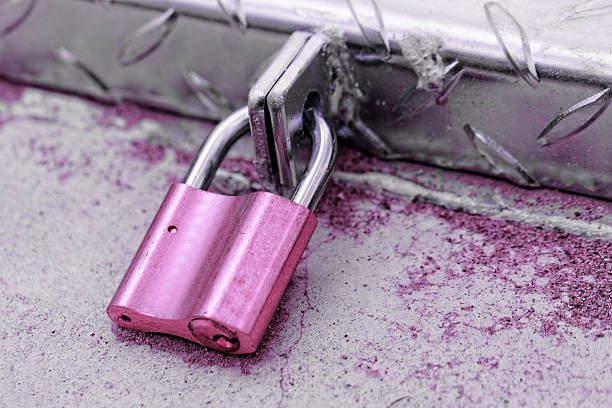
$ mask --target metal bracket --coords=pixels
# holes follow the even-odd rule
[[[273,188],[286,196],[294,190],[301,175],[304,172],[310,149],[310,141],[304,135],[303,115],[306,104],[313,103],[315,108],[331,120],[329,99],[331,92],[326,72],[327,68],[325,50],[333,45],[328,36],[322,33],[313,34],[301,32],[297,32],[292,35],[276,57],[270,64],[270,69],[262,74],[249,93],[248,102],[252,134],[255,141],[257,158],[256,162],[262,180],[269,180],[274,184]]]
[[[293,187],[305,161],[300,158],[299,124],[303,100],[313,83],[329,95],[320,97],[328,120],[348,142],[376,156],[413,160],[444,167],[502,177],[528,187],[543,186],[612,199],[612,113],[611,109],[612,59],[606,45],[612,31],[611,24],[600,24],[595,35],[591,18],[610,19],[610,14],[568,10],[553,2],[528,2],[522,7],[470,0],[434,6],[424,2],[398,0],[358,2],[354,1],[256,0],[233,2],[225,0],[15,0],[0,5],[0,75],[11,80],[80,93],[112,103],[129,100],[191,116],[217,120],[245,102],[251,90],[251,121],[258,146],[258,164],[264,176],[285,192]],[[270,67],[253,87],[261,66]],[[282,46],[295,30],[318,34],[297,34]],[[315,43],[327,35],[327,44]],[[296,58],[304,58],[301,69]]]

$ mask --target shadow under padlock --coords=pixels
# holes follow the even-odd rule
[[[268,192],[255,192],[245,196],[226,196],[205,191],[209,186],[221,161],[233,143],[249,129],[249,110],[245,107],[236,111],[217,125],[198,153],[183,183],[172,185],[107,310],[109,317],[120,326],[141,331],[166,333],[179,336],[216,350],[236,354],[252,353],[256,350],[296,267],[317,225],[317,220],[312,212],[320,199],[335,163],[337,142],[327,123],[317,110],[309,110],[309,120],[304,121],[312,137],[312,152],[306,171],[294,192],[291,200]]]

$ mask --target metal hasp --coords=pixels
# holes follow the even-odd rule
[[[348,142],[382,158],[411,160],[501,177],[528,187],[545,186],[612,199],[612,113],[609,108],[612,61],[607,43],[612,34],[610,8],[589,4],[574,7],[551,1],[486,2],[467,0],[461,2],[402,0],[288,0],[280,2],[272,0],[128,0],[106,1],[74,0],[17,0],[0,4],[0,75],[13,80],[85,94],[109,102],[129,100],[201,118],[220,119],[247,101],[247,95],[261,72],[276,56],[279,77],[267,79],[275,85],[300,54],[306,55],[306,42],[319,34],[305,34],[299,47],[295,36],[283,47],[294,31],[313,33],[324,31],[337,44],[344,44],[347,52],[325,63],[341,62],[351,69],[338,71],[352,75],[352,99],[358,99],[352,118],[342,118],[343,109],[323,112]],[[301,173],[299,137],[290,143],[292,122],[279,126],[272,118],[291,119],[292,112],[280,112],[259,93],[259,109],[269,111],[268,118],[259,111],[260,124],[252,117],[253,130],[273,128],[278,139],[258,140],[258,165],[286,195]],[[321,97],[321,104],[336,100]]]
[[[202,190],[208,188],[221,161],[232,144],[249,129],[247,107],[236,111],[218,125],[203,145],[183,183],[173,184],[170,189],[107,310],[109,317],[120,326],[143,331],[167,333],[185,338],[215,350],[236,354],[252,353],[256,350],[309,240],[316,227],[317,221],[313,212],[331,173],[335,161],[336,141],[326,122],[316,110],[306,111],[308,132],[312,134],[313,148],[307,169],[291,200],[266,192],[257,192],[244,196],[226,196]]]
[[[304,165],[309,157],[310,141],[303,132],[304,113],[312,110],[324,113],[330,122],[334,117],[331,101],[335,84],[330,78],[328,59],[340,54],[341,45],[333,43],[328,36],[322,33],[311,34],[297,31],[290,37],[277,55],[270,63],[270,67],[262,74],[249,92],[248,103],[252,134],[255,142],[257,159],[256,163],[262,182],[272,181],[274,185],[269,187],[286,195],[295,189],[298,180],[305,169]],[[336,72],[340,77],[345,73]],[[351,102],[356,104],[357,100]]]

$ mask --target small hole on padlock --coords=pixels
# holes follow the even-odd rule
[[[173,234],[177,232],[177,227],[172,225],[168,227],[168,232],[172,234]]]
[[[121,315],[120,314],[119,319],[125,322],[131,322],[131,318],[129,316],[125,315]]]

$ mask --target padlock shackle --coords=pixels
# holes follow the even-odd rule
[[[320,112],[315,109],[310,110],[313,116],[310,132],[312,137],[312,151],[307,168],[292,197],[292,201],[300,204],[308,208],[312,211],[315,209],[324,191],[335,165],[337,150],[337,143],[335,135]]]
[[[185,184],[198,189],[207,190],[210,186],[218,168],[222,161],[233,144],[245,134],[249,129],[249,120],[248,107],[246,106],[236,110],[216,125],[209,136],[201,146],[183,182]]]
[[[337,148],[337,142],[335,136],[323,116],[317,110],[313,109],[306,112],[311,114],[311,121],[312,152],[305,172],[291,199],[295,202],[308,208],[312,211],[316,206],[324,190],[335,164]],[[248,107],[246,106],[235,111],[217,125],[202,145],[185,178],[183,183],[192,187],[205,190],[209,187],[221,162],[233,144],[249,130],[249,116]]]

